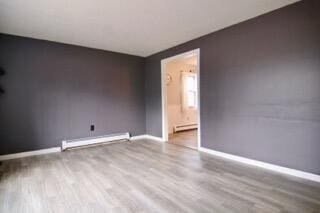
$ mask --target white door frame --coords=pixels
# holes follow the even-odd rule
[[[198,151],[201,146],[201,132],[200,111],[200,50],[199,48],[197,49],[180,54],[161,60],[161,81],[162,103],[162,140],[166,142],[168,141],[168,122],[167,101],[167,96],[166,75],[166,67],[165,65],[169,62],[174,60],[183,58],[191,54],[193,54],[197,55],[197,64],[196,68],[197,78],[197,101],[198,131]]]

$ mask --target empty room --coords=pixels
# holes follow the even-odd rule
[[[226,213],[268,212],[320,213],[320,0],[164,0],[160,1],[98,0],[0,0],[0,213],[39,212],[67,213],[74,212],[187,212]]]

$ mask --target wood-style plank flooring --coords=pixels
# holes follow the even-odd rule
[[[299,213],[310,212],[320,212],[320,184],[313,182],[282,175],[261,169],[240,164],[211,156],[194,150],[171,144],[165,144],[144,140],[130,142],[121,142],[108,145],[72,150],[64,152],[13,160],[3,162],[0,168],[0,213],[23,212],[118,212],[242,212],[295,212]]]
[[[194,149],[198,149],[198,131],[196,130],[189,130],[187,131],[183,131],[175,133],[169,135],[169,143],[170,143],[186,147]]]

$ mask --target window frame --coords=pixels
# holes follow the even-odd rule
[[[187,107],[190,109],[197,109],[198,100],[197,99],[198,92],[197,83],[197,77],[196,73],[186,73],[184,77],[185,83],[185,94]],[[190,94],[192,94],[193,103],[191,106],[190,102],[190,98],[191,98]],[[189,80],[187,79],[192,79],[192,86],[190,86],[189,82],[188,84]]]

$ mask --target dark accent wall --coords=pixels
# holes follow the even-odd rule
[[[151,56],[146,59],[146,129],[148,134],[161,137],[161,74],[160,61],[165,58],[200,47],[201,129],[201,139],[203,147],[215,150],[317,174],[320,174],[320,25],[320,2],[316,0],[305,0],[264,15],[219,31]]]
[[[0,154],[14,153],[45,148],[60,146],[63,139],[69,139],[104,135],[114,133],[130,131],[134,135],[145,134],[145,123],[144,58],[122,54],[38,40],[0,34],[0,66],[6,71],[6,75],[1,77],[0,84],[6,92],[0,95]],[[95,132],[90,131],[90,124],[95,124]]]

